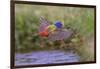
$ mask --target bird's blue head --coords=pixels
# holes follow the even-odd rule
[[[54,25],[57,27],[55,28],[62,28],[63,25],[62,24],[60,21],[56,21]]]

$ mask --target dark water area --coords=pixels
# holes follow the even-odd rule
[[[51,51],[36,51],[28,53],[23,53],[25,54],[20,53],[16,53],[15,56],[15,66],[28,65],[33,65],[44,64],[48,64],[61,63],[68,63],[75,62],[79,62],[80,57],[75,53],[71,52],[67,52],[59,50],[55,50]]]

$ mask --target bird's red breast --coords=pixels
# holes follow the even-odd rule
[[[39,32],[39,35],[43,37],[47,37],[49,35],[48,31],[41,31],[43,32]]]

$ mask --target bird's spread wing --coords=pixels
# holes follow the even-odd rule
[[[68,29],[64,30],[59,30],[54,33],[49,35],[48,38],[50,41],[61,40],[67,39],[71,37],[73,33],[72,30],[66,30]]]
[[[40,16],[40,25],[38,31],[40,32],[44,31],[45,28],[50,25],[48,20],[46,19],[42,16],[41,18]]]

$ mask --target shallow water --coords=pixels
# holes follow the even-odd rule
[[[79,62],[79,56],[76,54],[72,52],[67,52],[59,50],[55,50],[53,51],[40,51],[27,53],[23,54],[17,53],[15,55],[15,66],[26,65],[31,65],[44,64],[60,63],[68,63],[75,62]]]

